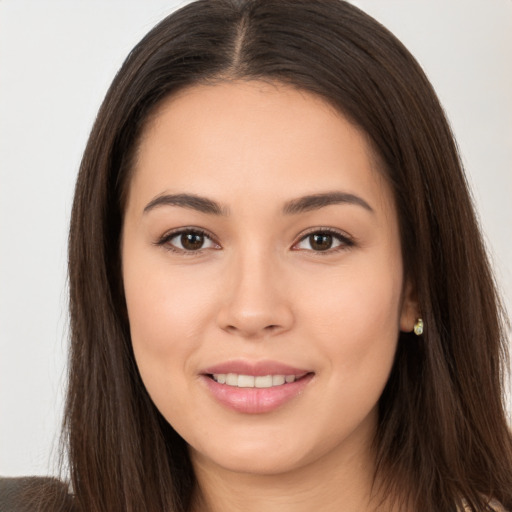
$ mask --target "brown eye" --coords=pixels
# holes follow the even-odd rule
[[[316,252],[336,252],[336,251],[352,247],[354,243],[349,237],[340,233],[329,230],[320,230],[311,233],[303,237],[293,248],[295,250],[304,250]]]
[[[325,233],[316,233],[309,236],[309,242],[312,249],[316,251],[323,251],[327,250],[331,248],[333,243],[333,236],[329,234]]]
[[[184,233],[180,235],[180,239],[181,245],[185,250],[189,250],[193,251],[196,250],[201,249],[204,243],[205,238],[203,234],[199,233],[189,232],[191,233]]]
[[[204,249],[220,249],[220,246],[213,241],[207,234],[197,230],[189,229],[172,233],[165,236],[156,244],[158,245],[165,246],[170,250],[176,252],[187,253],[200,252]]]

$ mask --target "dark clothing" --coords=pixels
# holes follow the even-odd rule
[[[8,478],[0,477],[0,512],[74,512],[73,499],[66,484],[54,478],[32,477]]]
[[[54,478],[34,477],[4,478],[0,476],[0,512],[78,512],[73,504],[73,497],[70,493],[66,484]],[[508,512],[498,503],[494,500],[490,504],[495,512]]]

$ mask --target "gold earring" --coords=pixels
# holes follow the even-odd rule
[[[423,334],[424,326],[423,320],[420,318],[419,317],[414,325],[414,333],[418,336],[422,335]]]

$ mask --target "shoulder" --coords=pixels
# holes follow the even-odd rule
[[[495,500],[492,500],[489,505],[491,506],[493,511],[496,512],[508,512],[500,503]]]
[[[504,508],[502,504],[495,500],[491,500],[488,504],[489,509],[487,510],[494,512],[510,512],[508,509]],[[464,509],[459,512],[468,512],[471,510],[468,505],[464,505]]]
[[[66,484],[54,478],[38,477],[24,477],[8,478],[0,477],[0,510],[3,512],[73,512],[73,500],[69,492]]]

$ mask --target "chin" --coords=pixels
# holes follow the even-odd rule
[[[306,436],[283,435],[267,432],[266,435],[255,437],[251,439],[249,435],[243,436],[240,440],[232,437],[210,446],[203,445],[196,448],[190,447],[190,453],[193,464],[198,464],[202,466],[216,466],[230,472],[266,476],[284,474],[296,471],[318,460],[322,459],[333,450],[332,444],[325,439],[311,443]]]
[[[225,452],[220,456],[210,459],[209,464],[213,464],[227,471],[241,474],[269,476],[287,473],[295,470],[301,466],[301,460],[295,456],[291,457],[284,453],[277,453],[271,454],[267,452],[262,454],[261,450],[258,454],[251,453],[231,452],[227,453]],[[206,455],[200,455],[202,459]]]

